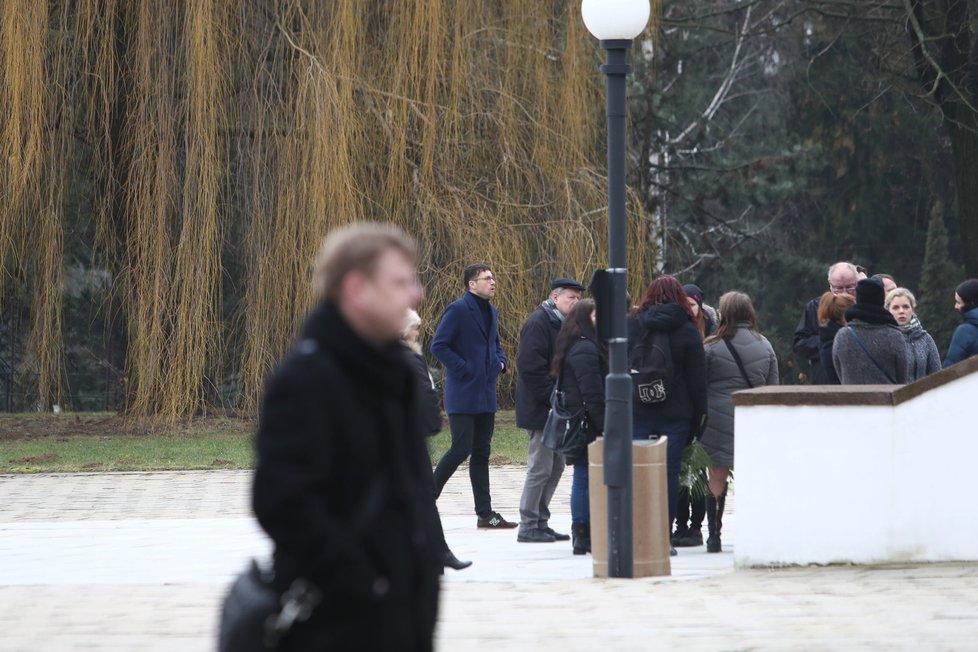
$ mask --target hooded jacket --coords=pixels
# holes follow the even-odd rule
[[[943,366],[945,368],[978,354],[978,306],[962,313],[964,323],[958,326],[953,335]]]
[[[631,316],[628,320],[628,345],[629,353],[647,331],[662,332],[669,334],[670,347],[677,380],[674,395],[662,403],[650,405],[633,405],[633,411],[649,413],[659,418],[674,420],[690,420],[693,435],[698,434],[706,418],[707,406],[706,378],[704,349],[699,333],[683,307],[676,304],[658,304]]]

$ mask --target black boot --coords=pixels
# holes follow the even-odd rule
[[[709,534],[706,546],[708,553],[718,553],[722,551],[720,535],[722,507],[719,506],[719,500],[710,494],[706,499],[706,513]]]
[[[442,556],[442,560],[443,566],[457,570],[462,570],[472,565],[472,561],[463,561],[458,559],[451,550],[446,548]]]
[[[721,539],[722,521],[723,513],[725,505],[726,487],[723,493],[720,497],[708,496],[706,500],[706,509],[709,532],[709,537],[707,541],[707,553],[718,553],[722,551]]]
[[[717,500],[717,552],[720,552],[720,532],[723,528],[723,509],[727,503],[727,488],[723,487],[723,492]]]
[[[583,555],[591,552],[590,527],[589,523],[572,523],[572,546],[574,555]]]

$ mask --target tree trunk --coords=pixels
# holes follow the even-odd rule
[[[954,178],[957,201],[957,211],[962,242],[962,257],[967,278],[978,278],[978,117],[972,111],[962,111],[962,121],[948,121],[947,125],[953,153]]]

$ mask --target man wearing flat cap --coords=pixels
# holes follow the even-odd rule
[[[549,296],[528,318],[522,327],[517,356],[516,421],[518,427],[525,429],[529,436],[528,468],[520,503],[520,524],[516,540],[528,543],[545,543],[568,540],[570,536],[554,531],[549,525],[550,512],[549,505],[565,466],[562,456],[542,445],[542,431],[548,416],[554,380],[550,374],[556,339],[565,318],[580,299],[584,288],[579,282],[568,278],[558,278],[551,283]]]

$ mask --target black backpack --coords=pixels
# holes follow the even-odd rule
[[[669,334],[664,332],[646,331],[630,353],[628,360],[633,387],[633,405],[653,405],[665,402],[672,396],[676,379]]]

